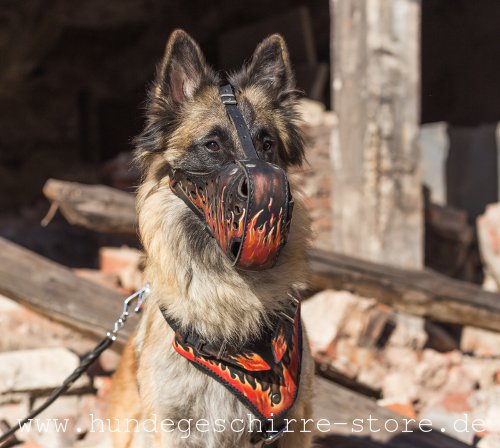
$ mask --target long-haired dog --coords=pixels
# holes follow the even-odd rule
[[[313,365],[300,320],[300,306],[291,292],[293,283],[305,281],[306,269],[305,249],[309,234],[309,222],[292,181],[288,184],[287,168],[301,164],[304,152],[296,108],[298,96],[284,39],[278,35],[269,36],[256,49],[249,63],[236,73],[227,76],[225,91],[219,76],[207,64],[197,44],[180,29],[172,34],[149,96],[146,127],[137,139],[137,157],[144,174],[137,199],[140,233],[147,257],[145,274],[152,288],[139,327],[130,339],[114,378],[110,416],[112,420],[114,447],[249,447],[273,441],[275,446],[305,448],[311,446],[311,432],[304,432],[302,422],[311,417]],[[137,428],[127,425],[132,419],[149,424]]]

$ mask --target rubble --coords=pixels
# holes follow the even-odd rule
[[[340,337],[345,335],[347,331],[356,332],[356,328],[344,329],[342,324],[351,322],[357,325],[359,321],[347,318],[353,314],[356,305],[365,309],[369,305],[365,302],[359,306],[359,301],[356,296],[348,292],[333,293],[330,291],[323,291],[306,301],[303,305],[301,312],[305,322],[315,322],[315,325],[310,325],[309,338],[313,352],[324,352]],[[335,313],[331,313],[332,309],[335,309]],[[373,306],[373,300],[369,302]]]
[[[461,349],[464,352],[473,354],[480,357],[500,357],[500,334],[494,332],[467,326],[462,330]]]
[[[464,427],[457,427],[458,423],[462,421],[467,414],[456,412],[449,412],[442,406],[436,405],[434,406],[424,408],[419,414],[421,419],[428,419],[433,423],[433,427],[440,431],[465,443],[465,444],[472,445],[475,437],[475,432],[469,426],[466,431]]]
[[[75,354],[64,348],[45,348],[47,349],[25,350],[20,350],[13,352],[8,352],[0,353],[0,394],[30,391],[45,391],[50,390],[60,385],[64,380],[79,364],[79,357]],[[82,387],[89,384],[88,379],[84,375],[76,382],[74,387]]]
[[[414,407],[412,403],[408,401],[400,401],[396,400],[396,401],[388,399],[382,399],[378,401],[378,405],[385,407],[385,408],[394,412],[408,419],[416,419],[417,415]]]
[[[425,327],[425,320],[422,318],[405,314],[395,313],[393,320],[394,329],[392,332],[388,341],[388,345],[395,346],[406,347],[414,349],[423,349],[423,348],[427,342],[428,336]]]
[[[496,385],[489,388],[476,391],[471,398],[471,404],[473,408],[475,418],[482,419],[485,423],[485,431],[488,433],[496,433],[500,434],[500,385]]]
[[[458,347],[458,342],[441,328],[423,318],[397,312],[371,298],[362,297],[347,291],[324,290],[303,302],[303,316],[316,360],[320,365],[334,369],[338,376],[350,379],[352,387],[379,395],[378,404],[406,419],[431,419],[438,430],[443,429],[448,434],[468,444],[480,436],[482,446],[495,443],[500,419],[500,361],[495,352],[497,333],[469,328],[463,328],[460,349],[436,351],[432,345]],[[79,357],[66,349],[38,347],[33,339],[21,340],[16,352],[0,351],[0,418],[12,423],[40,403],[50,388],[57,386],[76,365]],[[118,366],[119,355],[108,350],[75,392],[62,397],[42,418],[68,419],[68,431],[64,434],[23,433],[24,446],[90,448],[110,446],[108,435],[89,431],[91,414],[99,418],[105,418],[111,383],[110,373]],[[140,270],[142,254],[134,248],[105,248],[101,250],[100,258],[102,270],[75,270],[78,274],[108,287],[121,288],[122,272],[131,269]],[[1,320],[7,327],[11,318],[17,325],[28,310],[0,296]],[[454,426],[465,415],[472,419],[484,420],[484,428],[480,431],[457,431]],[[51,329],[62,327],[53,339],[66,342],[67,329],[38,316],[38,328]],[[23,347],[23,343],[34,344],[36,348]],[[53,340],[41,338],[46,344]]]
[[[327,372],[329,367],[349,379],[355,387],[368,386],[374,390],[379,390],[382,398],[378,400],[378,404],[406,418],[430,419],[437,429],[468,444],[472,444],[476,437],[482,437],[482,446],[493,446],[500,432],[500,336],[496,333],[469,327],[463,328],[460,346],[445,330],[422,318],[394,312],[379,305],[370,298],[361,297],[346,291],[323,290],[303,303],[303,317],[311,341],[313,354],[322,371]],[[477,419],[484,423],[484,429],[463,431],[455,426],[466,417],[470,423]],[[452,349],[438,351],[433,346]]]
[[[94,343],[76,333],[71,329],[51,321],[5,297],[0,296],[0,326],[2,329],[2,338],[0,338],[0,354],[3,352],[12,352],[16,350],[56,347],[63,345],[70,350],[80,354],[87,352],[92,348]]]
[[[477,443],[477,448],[498,448],[500,445],[500,435],[496,434],[487,434]]]
[[[80,400],[78,396],[62,396],[55,403],[45,410],[37,417],[38,421],[54,426],[54,430],[40,431],[32,429],[22,435],[28,440],[34,441],[42,446],[50,446],[56,448],[65,448],[73,445],[77,438],[78,434],[76,422],[79,411],[78,405]],[[43,403],[44,398],[42,397],[34,401],[34,407],[37,407]],[[55,429],[55,424],[59,425],[59,430]]]
[[[30,399],[28,395],[24,394],[0,394],[0,421],[4,420],[13,423],[17,422],[20,419],[24,419],[29,412],[30,408]]]
[[[121,287],[128,291],[134,291],[140,289],[143,285],[144,280],[141,267],[144,256],[140,250],[124,246],[119,248],[111,247],[102,247],[99,252],[99,261],[100,269],[103,274],[117,275]]]

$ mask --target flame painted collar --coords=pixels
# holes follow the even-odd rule
[[[182,331],[178,322],[169,315],[166,309],[160,308],[164,318],[176,333],[172,344],[174,349],[188,360],[196,367],[222,384],[234,395],[262,422],[263,428],[268,428],[271,421],[274,432],[278,431],[297,397],[301,369],[302,347],[302,332],[299,301],[295,298],[290,307],[291,313],[282,313],[282,317],[274,319],[273,327],[262,333],[260,338],[237,350],[229,349],[221,352],[220,347],[205,341],[193,331]]]

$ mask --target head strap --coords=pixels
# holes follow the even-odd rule
[[[229,84],[220,87],[219,91],[222,102],[225,105],[232,122],[235,127],[244,152],[247,159],[255,159],[259,158],[253,144],[251,136],[235,97],[233,87]]]

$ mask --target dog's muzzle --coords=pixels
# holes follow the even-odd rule
[[[221,97],[235,126],[241,143],[246,156],[246,160],[238,160],[225,165],[219,169],[208,173],[191,172],[173,168],[170,173],[170,189],[184,201],[206,226],[207,231],[214,237],[225,254],[237,268],[248,270],[261,270],[273,267],[288,237],[293,206],[293,202],[286,173],[282,168],[259,159],[252,142],[250,134],[238,107],[231,86],[227,85],[220,88]]]

